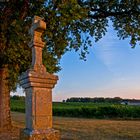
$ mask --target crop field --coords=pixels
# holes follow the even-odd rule
[[[84,118],[90,118],[107,119],[140,119],[140,106],[133,106],[117,104],[105,103],[76,103],[72,102],[68,103],[55,102],[54,104],[53,102],[53,116],[73,117]],[[11,100],[11,110],[13,111],[20,112],[24,113],[25,111],[25,105],[24,100]]]

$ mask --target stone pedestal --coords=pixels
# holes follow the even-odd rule
[[[25,103],[26,101],[26,128],[20,132],[20,139],[23,140],[59,140],[60,138],[60,133],[52,128],[52,90],[54,87],[58,79],[58,77],[54,75],[48,73],[42,63],[42,50],[44,46],[44,43],[41,38],[43,32],[46,28],[46,23],[39,17],[35,16],[33,20],[32,26],[30,30],[30,34],[32,35],[32,39],[28,46],[32,48],[32,61],[31,68],[24,73],[22,75],[20,78],[20,82],[21,86],[25,89],[26,98]]]
[[[22,76],[20,80],[22,82],[20,82],[22,86],[25,90],[26,96],[26,101],[25,99],[26,105],[26,127],[25,129],[21,131],[20,138],[22,140],[59,140],[60,136],[59,131],[52,129],[52,89],[56,83],[58,78],[57,76],[49,74],[50,73],[38,73],[33,70],[30,70],[25,73]]]
[[[7,84],[9,83],[7,83],[8,73],[6,66],[5,68],[1,69],[0,70],[0,133],[7,132],[9,132],[11,129],[11,123],[10,108],[10,92]]]

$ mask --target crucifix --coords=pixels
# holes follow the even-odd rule
[[[30,30],[30,34],[32,38],[30,44],[29,42],[29,47],[33,48],[32,49],[32,61],[31,68],[21,75],[20,80],[20,85],[25,89],[26,99],[25,97],[26,115],[26,128],[21,131],[20,136],[20,140],[59,140],[60,138],[60,134],[58,130],[54,130],[52,126],[52,90],[57,82],[58,78],[58,77],[54,75],[47,72],[45,67],[42,63],[42,50],[45,44],[42,40],[42,35],[44,31],[46,28],[46,24],[40,17],[36,16],[33,18],[32,25]]]
[[[42,72],[46,71],[46,70],[42,63],[42,49],[43,49],[45,44],[42,40],[42,35],[46,28],[46,23],[42,20],[43,19],[37,16],[35,16],[32,21],[32,25],[30,30],[29,32],[32,38],[30,43],[28,44],[30,48],[31,46],[32,50],[32,61],[31,68],[36,71]]]

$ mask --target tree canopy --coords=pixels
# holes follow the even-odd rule
[[[31,62],[31,51],[27,45],[31,37],[28,35],[28,31],[31,25],[31,20],[34,15],[42,17],[47,24],[47,28],[44,34],[43,38],[46,42],[46,46],[43,51],[43,62],[46,67],[48,72],[53,73],[59,71],[60,69],[59,61],[64,54],[68,51],[74,50],[80,54],[80,59],[85,59],[89,47],[92,46],[92,40],[98,41],[100,39],[106,34],[109,21],[112,21],[114,30],[116,30],[119,38],[121,39],[130,38],[130,45],[133,47],[140,42],[140,0],[35,0],[8,0],[10,1],[1,2],[0,8],[1,12],[0,17],[0,37],[0,68],[8,64],[10,76],[9,82],[12,90],[15,87],[17,82],[17,77],[28,68]]]

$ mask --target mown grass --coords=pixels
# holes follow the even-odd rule
[[[84,118],[88,118],[111,119],[109,118],[118,119],[140,119],[140,106],[131,106],[118,104],[102,103],[72,103],[74,102],[68,103],[64,103],[56,102],[54,103],[53,104],[53,115],[55,116],[59,116]],[[24,114],[25,110],[25,104],[24,100],[11,100],[11,109],[12,111],[23,112]]]
[[[139,133],[140,127],[140,121],[120,120],[107,120],[101,119],[103,120],[95,119],[76,118],[62,117],[53,117],[53,128],[61,131],[61,139],[64,140],[140,140],[140,131]],[[19,137],[19,129],[24,128],[25,128],[25,114],[23,113],[12,112],[12,120],[13,126],[17,128],[18,129],[15,129],[13,133],[13,137]],[[20,140],[18,139],[13,139],[16,140]]]

